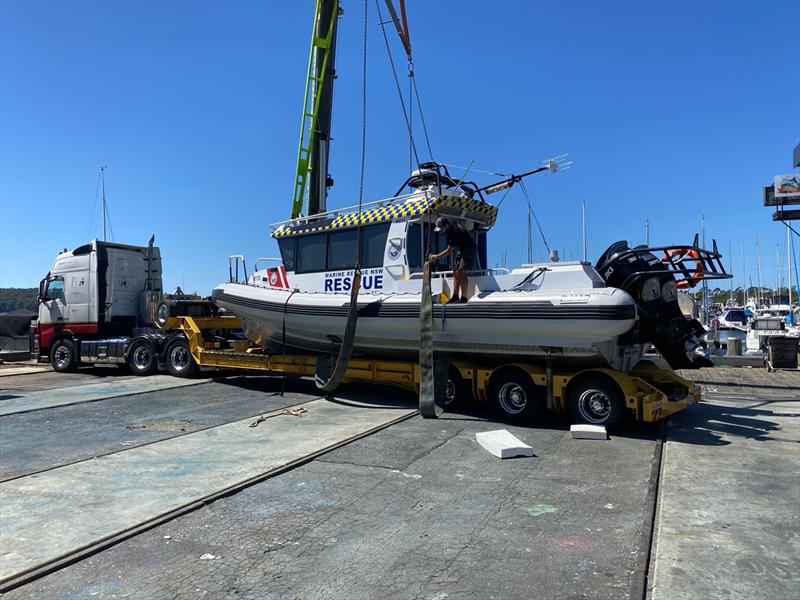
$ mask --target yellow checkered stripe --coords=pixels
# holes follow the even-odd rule
[[[277,238],[321,232],[358,226],[399,220],[405,218],[420,216],[430,211],[436,211],[442,208],[457,208],[467,212],[487,216],[486,224],[491,227],[496,222],[497,208],[491,205],[473,199],[456,197],[439,197],[432,200],[424,199],[393,204],[364,211],[339,215],[330,221],[318,224],[309,224],[305,226],[292,227],[284,224],[273,233],[273,237]]]

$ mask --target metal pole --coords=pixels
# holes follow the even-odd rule
[[[758,237],[756,234],[756,258],[757,280],[759,288],[759,292],[757,298],[757,304],[759,305],[763,304],[763,296],[762,298],[763,290],[760,266],[760,251]]]
[[[588,254],[586,234],[586,202],[584,198],[582,201],[582,235],[583,257],[583,262],[587,262],[588,258],[587,259]]]
[[[788,283],[788,302],[790,309],[791,314],[792,300],[792,260],[790,231],[788,227],[786,231],[787,235],[787,261]]]
[[[745,245],[743,240],[742,242],[742,266],[743,288],[743,301],[742,305],[743,307],[747,305],[747,282],[746,273],[745,250]]]
[[[732,274],[733,273],[732,244],[729,239],[729,268]],[[728,281],[730,281],[730,285],[729,300],[732,306],[734,304],[733,299],[733,277]]]
[[[106,167],[100,167],[101,175],[102,197],[103,226],[103,241],[107,241],[106,234],[107,208],[105,192],[104,179],[104,172]]]
[[[708,324],[708,295],[707,284],[706,280],[703,280],[702,292],[703,302],[703,314],[704,324]],[[704,214],[701,217],[702,246],[705,249],[705,229]]]
[[[650,233],[649,220],[645,220],[645,245],[648,246],[650,245]]]

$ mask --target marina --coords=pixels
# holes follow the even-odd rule
[[[389,0],[1,3],[0,32],[0,598],[12,600],[386,600],[741,600],[800,599],[800,291],[796,242],[800,200],[799,87],[786,73],[799,72],[798,30],[774,25],[800,21],[800,2],[656,3],[424,2]],[[97,172],[95,199],[85,197],[90,173]]]

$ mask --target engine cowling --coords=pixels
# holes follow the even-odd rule
[[[631,342],[640,343],[651,342],[674,369],[693,369],[714,365],[709,359],[696,351],[699,346],[704,345],[703,338],[706,332],[700,322],[683,314],[679,306],[677,293],[678,289],[676,278],[667,266],[644,246],[630,248],[627,241],[618,241],[610,246],[601,256],[595,268],[609,286],[622,289],[633,297],[637,305],[639,320],[635,328],[628,334],[634,338]]]

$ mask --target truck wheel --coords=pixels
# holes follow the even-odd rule
[[[155,350],[151,341],[145,339],[142,339],[134,341],[128,353],[127,364],[132,374],[143,376],[151,375],[157,372],[158,366]]]
[[[469,403],[472,398],[472,392],[471,388],[461,375],[457,368],[452,365],[450,367],[444,395],[444,406],[447,411],[457,407],[462,407]]]
[[[542,393],[535,387],[527,374],[517,370],[506,370],[492,378],[489,391],[489,401],[495,413],[504,420],[513,424],[525,424],[532,420],[538,412],[541,402]]]
[[[188,341],[179,337],[168,345],[166,353],[166,361],[168,370],[173,376],[187,378],[192,377],[197,374],[199,369],[197,364],[193,358],[189,349]]]
[[[68,339],[58,339],[52,346],[50,353],[50,361],[55,371],[62,372],[71,372],[77,370],[78,365],[75,350],[75,345],[73,341]]]
[[[570,411],[575,422],[605,426],[609,428],[619,424],[625,415],[625,404],[621,392],[614,383],[603,377],[594,376],[581,379],[570,386],[568,397]]]

